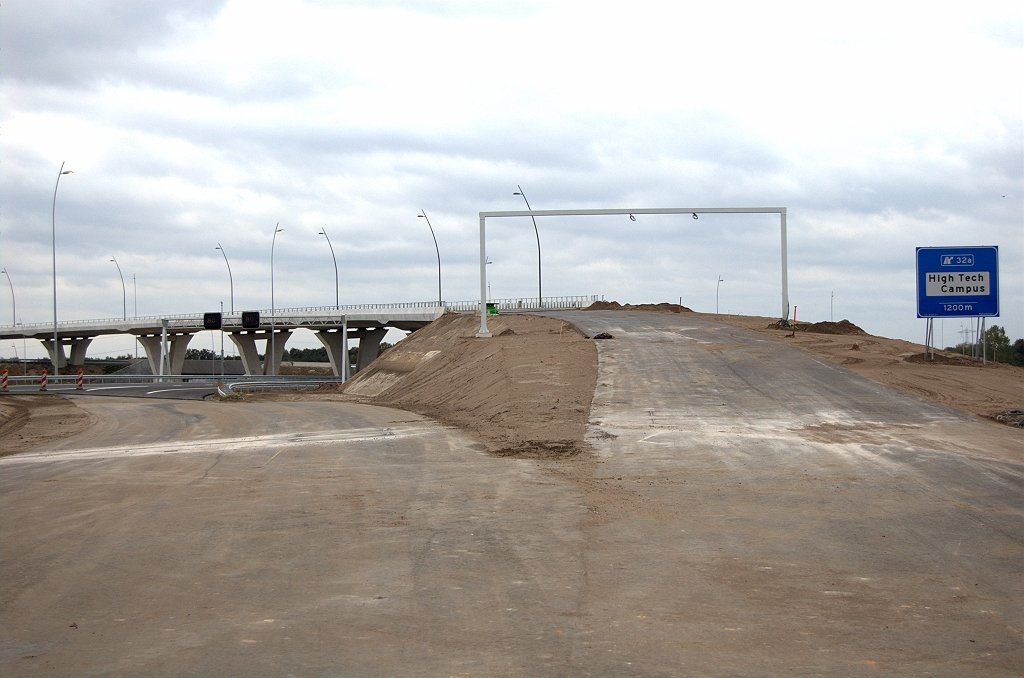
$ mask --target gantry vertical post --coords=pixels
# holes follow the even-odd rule
[[[480,329],[476,336],[483,338],[488,338],[492,336],[487,327],[487,291],[486,268],[485,219],[482,214],[480,220],[480,314],[481,324]]]
[[[782,293],[782,314],[783,319],[788,320],[790,312],[790,307],[788,295],[788,271],[787,218],[786,209],[782,208],[780,215],[781,247],[781,271]]]

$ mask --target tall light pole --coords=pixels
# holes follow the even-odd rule
[[[339,283],[338,272],[338,268],[334,250],[325,228],[318,233],[324,235],[328,242],[334,263],[336,284],[336,310],[340,310]]]
[[[834,321],[834,291],[831,292],[830,301],[830,321]]]
[[[123,276],[116,258],[112,256],[111,262],[115,263],[122,283],[123,297],[123,318],[125,321],[127,317],[126,312],[126,290],[124,281]]]
[[[74,171],[64,169],[65,162],[63,161],[56,180],[51,214],[52,236],[53,291],[54,342],[53,351],[53,362],[54,376],[57,376],[59,371],[59,360],[60,346],[58,342],[57,305],[56,268],[55,243],[55,203],[61,175],[71,175]]]
[[[133,273],[133,287],[134,309],[134,318],[137,319],[138,318],[137,309],[137,292],[136,275],[137,274]],[[138,335],[134,335],[135,341],[135,353],[134,353],[136,360],[138,355]]]
[[[543,308],[542,295],[541,259],[541,247],[539,237],[539,233],[536,222],[535,217],[531,215],[531,219],[535,230],[535,234],[537,242],[538,254],[538,307]],[[528,209],[532,211],[532,207],[530,206],[526,196],[519,185],[517,185],[518,191],[513,193],[513,195],[519,195],[523,197],[527,205]]]
[[[719,293],[720,283],[724,280],[720,275],[716,284],[716,314],[719,314]]]
[[[270,347],[271,349],[270,355],[266,357],[269,359],[269,375],[273,376],[275,373],[276,343],[275,332],[275,316],[274,293],[274,249],[276,242],[276,234],[285,230],[279,228],[279,222],[275,225],[272,239],[271,258],[271,293],[272,301],[271,318],[272,322]]]
[[[221,251],[228,269],[229,274],[230,292],[230,302],[231,314],[234,315],[233,300],[233,279],[230,267],[226,253],[219,242],[215,249],[219,250]]]
[[[15,294],[12,282],[8,272],[5,267],[1,272],[7,277],[11,292],[12,298],[12,325],[17,326],[16,303]]]
[[[438,306],[442,306],[443,302],[441,283],[441,262],[438,244],[436,238],[436,236],[429,221],[429,219],[423,210],[421,208],[421,214],[417,216],[424,218],[427,222],[435,244],[435,249],[437,254],[438,266]]]

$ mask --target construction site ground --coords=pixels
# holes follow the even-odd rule
[[[341,390],[251,395],[241,401],[197,402],[101,398],[62,399],[19,396],[0,399],[4,452],[13,430],[22,436],[17,451],[0,459],[0,667],[5,675],[522,675],[526,676],[845,675],[1017,676],[1024,672],[1024,448],[1021,430],[990,419],[998,410],[1020,408],[1024,384],[1020,368],[915,363],[922,347],[877,337],[794,333],[768,329],[771,319],[618,310],[491,317],[492,339],[476,339],[479,318],[450,315],[399,343]],[[44,421],[67,420],[66,437],[43,437]]]

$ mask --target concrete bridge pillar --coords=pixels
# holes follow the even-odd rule
[[[51,362],[59,368],[64,368],[69,365],[74,366],[81,366],[85,364],[86,351],[94,337],[81,337],[79,338],[60,338],[58,344],[58,354],[56,362],[54,358],[54,343],[52,339],[48,340],[40,340],[49,355]],[[70,360],[66,357],[65,346],[71,346],[71,355]]]
[[[75,366],[83,366],[85,363],[86,352],[88,347],[93,339],[93,337],[85,337],[70,340],[71,348],[70,365]]]
[[[261,373],[261,367],[257,349],[255,343],[256,336],[252,333],[248,332],[232,332],[228,336],[238,349],[244,371],[246,375],[252,375]]]
[[[380,344],[387,332],[387,328],[361,328],[356,331],[356,336],[359,340],[358,351],[356,361],[356,372],[360,371],[368,366],[377,357]]]
[[[54,342],[51,338],[50,340],[40,340],[49,355],[52,364],[54,364],[58,369],[65,368],[68,363],[64,349],[64,341],[59,341],[57,348],[57,354],[55,359]]]
[[[332,368],[333,374],[338,377],[344,376],[344,367],[348,361],[347,348],[347,343],[343,330],[330,331],[326,330],[319,330],[315,334],[325,348]]]
[[[269,367],[270,363],[266,358],[261,365],[255,340],[266,340],[265,357],[271,352],[270,332],[232,332],[229,336],[238,349],[246,375],[270,374]],[[274,372],[278,374],[287,341],[290,336],[290,330],[276,330],[274,342],[275,354]]]
[[[265,349],[264,370],[265,375],[273,374],[280,375],[280,365],[282,361],[286,343],[290,337],[291,330],[274,330],[274,339],[273,370],[270,369],[270,362],[266,359],[270,357],[271,349],[270,333],[267,333],[267,345]]]
[[[182,370],[188,345],[194,334],[182,334],[168,335],[169,375],[180,375]],[[145,349],[152,373],[156,375],[160,374],[161,340],[161,335],[138,335],[138,339]]]

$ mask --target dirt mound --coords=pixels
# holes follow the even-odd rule
[[[392,347],[342,387],[345,394],[367,403],[396,407],[419,413],[474,433],[494,455],[541,459],[571,458],[587,449],[583,439],[597,377],[597,356],[595,344],[568,322],[528,315],[493,316],[487,320],[493,338],[477,339],[479,321],[477,317],[448,314]]]
[[[837,322],[833,322],[825,321],[816,323],[804,324],[798,322],[798,331],[824,334],[862,336],[869,336],[866,331],[846,319]]]
[[[940,365],[952,365],[970,367],[983,367],[982,360],[976,360],[970,357],[954,353],[935,351],[933,359],[929,359],[925,353],[922,353],[904,357],[904,362],[915,363]]]
[[[640,304],[636,305],[630,304],[621,305],[617,302],[613,301],[596,301],[582,310],[618,310],[641,311],[652,311],[672,313],[693,312],[692,309],[676,304],[665,303],[653,304]]]
[[[34,449],[62,439],[84,430],[96,422],[94,417],[76,406],[72,400],[51,395],[5,395],[0,400],[0,457]]]

